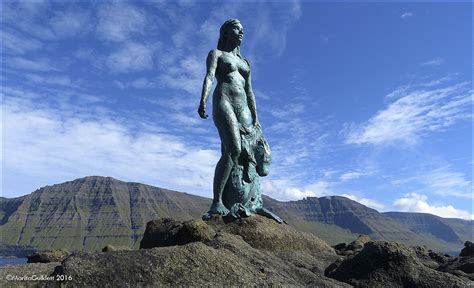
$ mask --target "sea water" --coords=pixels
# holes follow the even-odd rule
[[[26,264],[27,262],[27,258],[8,258],[0,257],[0,266],[7,265],[15,265]]]

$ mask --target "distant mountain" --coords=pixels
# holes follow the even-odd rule
[[[462,242],[465,240],[472,240],[474,237],[473,221],[453,218],[441,218],[441,217],[425,213],[416,213],[394,212],[387,212],[382,214],[384,214],[408,226],[411,231],[421,235],[430,235],[439,239],[441,239],[447,242]]]
[[[199,218],[209,208],[211,200],[200,196],[172,191],[138,183],[128,183],[108,177],[91,176],[55,185],[44,187],[26,196],[10,199],[0,197],[0,250],[4,247],[34,247],[39,250],[62,248],[73,250],[97,251],[109,244],[116,245],[126,245],[137,249],[147,222],[156,218],[169,217],[181,220]],[[426,245],[431,249],[443,251],[459,251],[463,246],[464,241],[472,239],[473,221],[466,221],[458,219],[446,219],[428,214],[391,212],[381,213],[344,197],[336,196],[318,198],[312,197],[297,201],[283,202],[264,196],[264,205],[281,216],[291,225],[303,231],[311,232],[331,244],[353,241],[359,234],[366,234],[374,238],[401,242],[410,245]]]
[[[275,211],[290,223],[301,230],[314,233],[329,243],[333,244],[351,241],[359,234],[369,235],[372,239],[395,241],[410,245],[425,245],[430,249],[452,253],[457,253],[463,246],[464,241],[473,239],[474,222],[460,219],[446,219],[431,214],[417,213],[394,212],[380,213],[357,202],[341,196],[331,196],[327,197],[308,197],[302,200],[286,202],[279,202],[268,197],[264,197],[264,205]]]
[[[109,244],[125,245],[137,247],[147,222],[160,217],[171,217],[182,220],[186,220],[199,217],[209,207],[209,199],[193,195],[167,190],[137,183],[128,183],[108,177],[99,177],[93,176],[42,188],[28,195],[13,199],[2,198],[0,204],[3,225],[0,226],[1,244],[6,245],[30,245],[39,249],[64,248],[74,250],[98,250]]]

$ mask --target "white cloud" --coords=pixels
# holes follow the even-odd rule
[[[289,103],[283,108],[275,108],[270,110],[270,114],[275,117],[277,118],[284,119],[289,117],[293,117],[300,113],[301,113],[305,110],[305,106],[303,104],[295,103]]]
[[[422,169],[417,171],[418,175],[410,175],[399,179],[395,179],[390,182],[397,187],[420,187],[416,192],[423,193],[433,193],[441,196],[465,198],[469,199],[473,197],[472,190],[473,188],[471,180],[464,174],[460,172],[454,171],[448,166],[442,167],[430,170],[421,168]]]
[[[11,27],[24,32],[28,35],[31,35],[39,39],[46,40],[52,40],[56,39],[56,36],[52,30],[44,23],[48,22],[46,17],[49,13],[50,5],[51,5],[50,1],[3,1],[2,4],[3,11],[2,12],[2,25],[7,24]]]
[[[169,69],[159,77],[160,83],[170,88],[178,90],[183,90],[187,92],[192,95],[200,94],[198,93],[202,90],[202,85],[205,74],[205,62],[199,61],[196,56],[189,56],[177,61],[176,65]]]
[[[285,51],[287,39],[287,34],[295,22],[299,20],[302,15],[301,3],[298,1],[292,1],[288,2],[279,2],[274,4],[273,9],[266,9],[262,7],[259,9],[255,9],[256,14],[253,18],[257,22],[253,25],[258,28],[253,31],[250,45],[251,49],[255,49],[258,46],[262,46],[269,47],[279,55],[280,55]],[[269,3],[264,3],[267,5],[273,5]]]
[[[71,86],[72,84],[70,77],[66,75],[49,75],[46,77],[40,75],[34,74],[26,74],[25,77],[29,80],[36,83],[41,84],[52,85]]]
[[[474,220],[474,216],[472,212],[457,209],[450,205],[444,206],[440,206],[430,205],[428,202],[428,198],[426,195],[422,195],[415,193],[406,194],[403,198],[398,199],[394,202],[394,206],[404,212],[416,212],[433,214],[441,217],[448,218],[459,218],[469,220]]]
[[[445,63],[445,59],[438,57],[437,58],[431,59],[422,63],[421,64],[421,65],[426,66],[431,66],[436,67],[434,66],[439,66]]]
[[[110,41],[125,41],[135,34],[142,34],[145,29],[146,19],[146,13],[130,5],[123,3],[106,4],[100,8],[98,14],[99,20],[97,28],[100,37]]]
[[[3,193],[8,197],[31,192],[35,189],[46,184],[52,184],[89,175],[111,176],[119,179],[142,182],[162,187],[195,193],[204,196],[211,197],[213,173],[220,151],[202,149],[191,145],[183,139],[159,130],[156,123],[136,123],[117,117],[109,112],[99,113],[92,111],[86,113],[71,105],[57,109],[38,105],[31,100],[9,95],[8,90],[4,92],[2,129],[3,137]],[[152,127],[155,131],[147,130],[142,127]],[[31,95],[37,97],[41,95]]]
[[[429,90],[419,88],[417,89],[406,87],[402,90],[398,89],[396,93],[390,93],[391,98],[400,97],[392,102],[385,109],[381,110],[374,116],[364,123],[358,125],[352,124],[347,124],[345,129],[346,135],[346,143],[353,144],[384,144],[403,143],[414,144],[424,136],[435,131],[439,131],[454,124],[459,121],[467,119],[471,117],[471,110],[472,92],[469,88],[469,83],[461,83],[447,87]]]
[[[331,188],[333,183],[321,180],[310,184],[303,187],[299,187],[287,179],[281,179],[273,180],[266,178],[262,178],[261,183],[262,193],[267,195],[278,200],[283,201],[299,200],[308,197],[318,197],[327,196],[333,194]]]
[[[91,21],[89,14],[83,11],[57,11],[51,19],[50,22],[51,27],[55,34],[59,37],[65,37],[74,36],[84,31],[89,29]]]
[[[26,58],[20,57],[10,57],[12,58],[8,58],[4,59],[6,65],[12,68],[28,70],[47,72],[50,71],[59,71],[60,69],[55,65],[50,62],[50,60],[45,58],[35,59],[34,60]]]
[[[339,179],[343,182],[348,181],[353,179],[357,179],[363,176],[367,175],[367,173],[365,173],[353,171],[354,172],[347,172],[340,175]]]
[[[342,194],[341,196],[347,197],[348,198],[352,200],[360,203],[364,205],[380,211],[381,210],[385,208],[385,205],[381,203],[374,199],[360,197],[356,195],[350,194]]]
[[[4,29],[1,34],[2,44],[4,51],[17,54],[23,54],[27,52],[36,50],[40,49],[43,45],[42,41],[36,40],[33,36],[26,37],[20,33],[16,32],[12,30]]]
[[[420,180],[427,186],[429,190],[435,193],[440,195],[457,197],[466,198],[473,198],[472,189],[472,184],[470,180],[466,179],[464,174],[459,172],[451,171],[448,167],[439,168],[420,176]]]
[[[407,18],[415,16],[413,15],[415,14],[410,12],[406,12],[404,13],[400,16],[403,20],[404,19]]]
[[[144,45],[136,43],[126,43],[116,52],[112,54],[107,58],[106,63],[110,70],[114,72],[125,72],[140,71],[150,69],[153,67],[153,50],[150,48]]]

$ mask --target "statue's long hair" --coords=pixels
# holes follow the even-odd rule
[[[226,21],[225,21],[223,25],[220,28],[220,34],[217,46],[217,49],[222,50],[224,50],[227,39],[225,35],[227,30],[228,29],[234,25],[235,25],[241,22],[237,19],[230,19]],[[239,57],[241,57],[240,50],[240,46],[238,46],[237,49],[237,53]]]

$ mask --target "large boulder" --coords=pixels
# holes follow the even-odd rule
[[[162,247],[178,245],[184,245],[193,242],[208,242],[214,237],[215,233],[213,229],[202,220],[193,220],[182,222],[169,218],[162,218],[148,222],[142,239],[140,243],[140,249],[147,249],[155,247]]]
[[[418,258],[415,252],[412,248],[393,242],[376,241],[366,243],[361,252],[336,265],[331,265],[326,271],[326,276],[342,281],[357,287],[465,287],[472,282],[466,279],[434,270],[424,265]]]
[[[414,246],[416,247],[411,247],[415,253],[415,254],[422,264],[429,268],[436,269],[440,267],[440,265],[444,264],[451,260],[451,259],[455,257],[449,255],[438,252],[437,252],[430,250],[423,246]]]
[[[465,246],[461,251],[459,256],[464,257],[473,257],[474,255],[474,243],[470,242],[471,241],[466,241],[464,245]]]
[[[256,216],[246,218],[238,219],[227,224],[221,216],[213,216],[211,219],[205,222],[201,220],[193,220],[182,222],[167,218],[155,220],[148,222],[143,238],[140,244],[141,249],[179,245],[184,245],[193,242],[200,242],[207,243],[213,239],[218,232],[223,232],[241,236],[245,242],[254,248],[272,251],[304,251],[314,253],[324,252],[335,255],[334,249],[325,242],[314,235],[298,231],[286,224],[280,224],[266,217]]]
[[[351,287],[346,284],[323,276],[323,269],[338,257],[331,247],[315,236],[299,232],[287,225],[279,224],[272,220],[258,215],[226,224],[221,217],[215,217],[209,221],[196,220],[180,222],[169,219],[162,219],[149,222],[140,248],[151,248],[134,251],[120,251],[112,253],[74,253],[57,267],[54,275],[69,275],[73,282],[63,282],[67,285],[91,287],[101,286],[105,283],[120,283],[124,286],[212,286],[303,286],[326,287]]]
[[[214,227],[214,230],[241,236],[244,241],[254,248],[270,251],[303,251],[311,253],[328,253],[332,255],[336,255],[334,249],[324,241],[312,234],[299,231],[286,224],[280,224],[269,218],[258,216],[254,217],[242,218],[229,223],[225,223],[221,216],[215,216],[206,222],[207,224]]]
[[[347,249],[348,250],[359,251],[363,249],[364,245],[372,240],[369,236],[365,235],[359,235],[357,239],[356,239],[352,242],[348,244]]]
[[[67,257],[68,257],[70,253],[68,251],[64,250],[49,250],[51,251],[46,251],[36,252],[31,255],[27,256],[27,263],[44,263],[55,262],[59,262],[63,260]]]
[[[450,273],[459,276],[467,278],[471,280],[474,280],[474,257],[452,257],[452,259],[451,259],[445,263],[440,265],[437,269],[437,270]]]
[[[372,240],[369,236],[365,235],[359,235],[357,239],[348,244],[344,243],[341,243],[334,246],[333,247],[338,255],[345,256],[351,256],[358,253],[363,249],[364,245]]]

